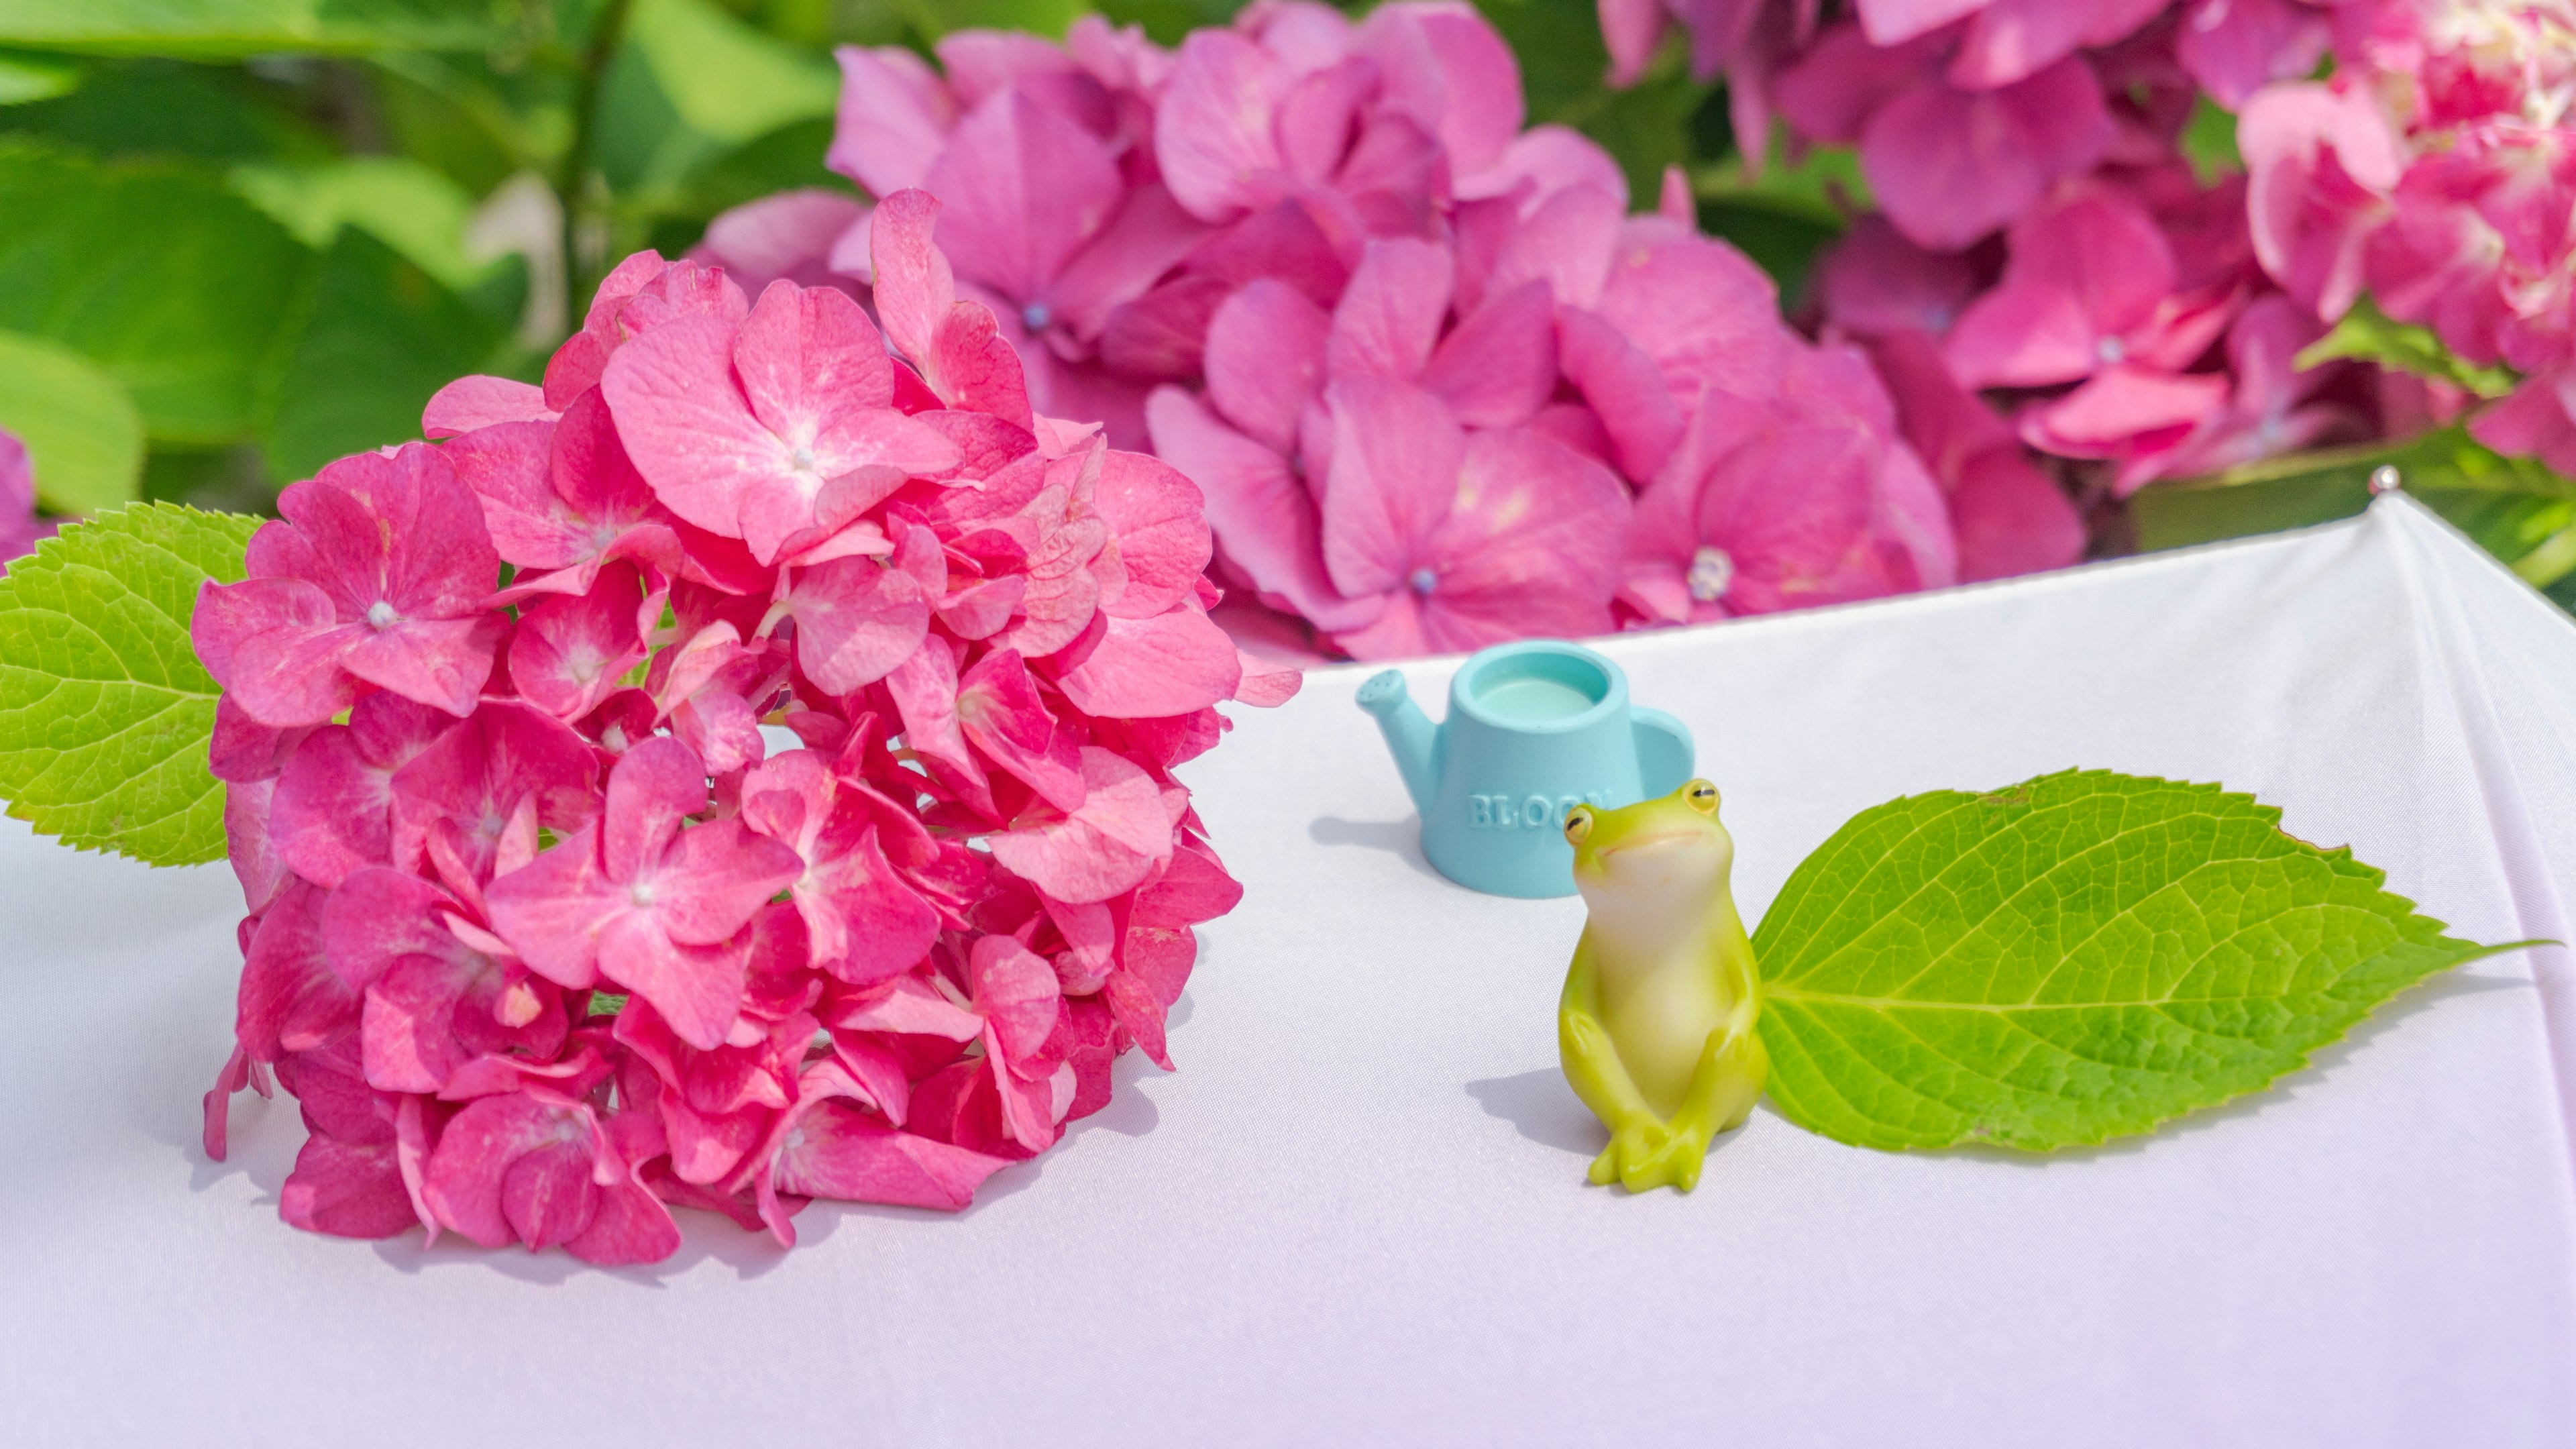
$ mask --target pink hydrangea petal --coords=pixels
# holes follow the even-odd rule
[[[1719,387],[1749,398],[1765,395],[1788,365],[1790,338],[1778,320],[1776,293],[1767,275],[1725,242],[1640,223],[1623,230],[1611,282],[1602,291],[1598,314],[1650,356],[1676,392],[1686,398],[1699,387]]]
[[[1142,454],[1113,450],[1105,454],[1091,505],[1112,530],[1126,584],[1105,611],[1120,617],[1143,617],[1192,598],[1212,556],[1212,534],[1204,516],[1204,499],[1197,485],[1170,464]]]
[[[1450,254],[1443,248],[1407,237],[1372,241],[1335,312],[1324,355],[1326,372],[1333,377],[1372,377],[1398,381],[1413,381],[1428,363],[1450,301],[1454,279]]]
[[[312,1232],[359,1239],[378,1239],[398,1235],[418,1222],[397,1161],[397,1150],[393,1142],[349,1143],[318,1132],[308,1137],[288,1178],[279,1190],[279,1216],[291,1225]]]
[[[1016,650],[1002,649],[987,654],[961,676],[954,694],[954,716],[965,740],[987,759],[1024,783],[1059,810],[1078,810],[1086,797],[1076,731],[1060,727],[1042,699],[1035,680]]]
[[[1084,806],[1059,820],[1023,827],[992,836],[990,843],[995,860],[1058,900],[1079,904],[1107,899],[1131,888],[1171,853],[1171,827],[1154,782],[1141,769],[1111,751],[1087,744],[1080,749],[1086,792]]]
[[[2112,45],[2167,9],[2167,0],[2094,0],[2070,5],[2061,0],[1992,0],[1974,18],[1947,72],[1953,83],[1967,89],[1989,89],[2017,82],[2082,47]]]
[[[1457,178],[1453,192],[1462,200],[1511,196],[1524,181],[1530,184],[1523,203],[1524,209],[1533,208],[1558,191],[1577,185],[1590,185],[1614,197],[1624,211],[1628,197],[1627,178],[1616,160],[1595,141],[1564,125],[1545,123],[1531,127],[1513,140],[1495,166]]]
[[[843,79],[834,138],[825,163],[833,170],[852,178],[880,198],[920,185],[956,122],[956,106],[945,85],[916,54],[900,47],[863,48],[845,45],[835,52]]]
[[[1609,599],[1620,579],[1620,547],[1629,509],[1627,494],[1607,468],[1539,434],[1517,429],[1474,434],[1460,463],[1454,509],[1433,535],[1422,555],[1433,585],[1422,592],[1425,635],[1441,648],[1468,648],[1532,634],[1580,635],[1607,631]]]
[[[2576,473],[2576,368],[2527,380],[2511,396],[2473,416],[2468,426],[2473,437],[2487,446],[2511,455],[2536,456],[2561,473]]]
[[[1156,156],[1163,181],[1186,210],[1205,220],[1222,223],[1276,199],[1277,191],[1264,177],[1280,172],[1283,163],[1272,125],[1278,106],[1296,82],[1296,75],[1251,41],[1230,31],[1202,28],[1184,40],[1157,109]]]
[[[819,1197],[957,1212],[970,1204],[977,1186],[1009,1161],[869,1122],[857,1110],[828,1104],[803,1120],[804,1142],[783,1161],[779,1177],[780,1189]]]
[[[1288,283],[1262,277],[1237,290],[1218,307],[1207,328],[1205,358],[1208,400],[1233,425],[1281,455],[1293,451],[1299,418],[1320,385],[1325,367],[1326,340],[1335,327],[1335,320]]]
[[[1817,260],[1814,288],[1828,318],[1844,332],[1870,337],[1908,329],[1938,335],[1948,331],[1978,289],[1977,274],[1966,258],[1953,253],[1928,251],[1905,239],[1880,215],[1873,213],[1862,217]]]
[[[1493,296],[1444,338],[1419,379],[1424,387],[1444,399],[1460,422],[1468,427],[1509,427],[1528,421],[1550,397],[1557,380],[1555,312],[1549,288],[1532,281]]]
[[[733,340],[732,362],[754,417],[774,434],[812,448],[827,476],[847,471],[845,460],[860,440],[852,435],[874,411],[892,406],[892,369],[882,338],[855,301],[835,290],[772,283],[762,294]]]
[[[2033,410],[2022,419],[2023,439],[2042,451],[2081,457],[2112,456],[2123,447],[2147,445],[2159,433],[2181,434],[2225,402],[2228,384],[2222,376],[2176,376],[2126,364],[2106,370],[2064,397]]]
[[[1205,519],[1230,560],[1247,572],[1260,590],[1326,627],[1348,627],[1367,622],[1380,606],[1370,599],[1345,599],[1324,570],[1318,512],[1283,457],[1219,423],[1198,400],[1175,388],[1156,392],[1148,408],[1158,452],[1199,484],[1205,496]]]
[[[520,568],[551,569],[572,565],[587,554],[581,521],[554,485],[549,470],[559,423],[526,421],[494,424],[453,440],[443,449],[459,479],[477,496],[489,533],[502,559]],[[586,392],[572,405],[600,425],[609,421],[594,392]]]
[[[1643,74],[1665,32],[1671,18],[1662,0],[1598,0],[1597,11],[1605,45],[1612,59],[1607,82],[1616,89],[1633,85]]]
[[[947,258],[931,240],[942,204],[927,191],[907,190],[887,195],[874,214],[868,238],[876,303],[888,339],[907,357],[918,363],[932,357],[936,327],[956,299],[954,276]]]
[[[1408,116],[1437,137],[1459,174],[1471,174],[1493,165],[1521,130],[1524,116],[1520,72],[1510,49],[1473,7],[1450,0],[1381,6],[1358,28],[1354,49],[1378,62],[1382,80],[1381,104]]]
[[[1891,46],[1938,29],[1954,21],[1977,13],[1995,0],[1856,0],[1855,7],[1861,27],[1872,45]]]
[[[1233,697],[1242,677],[1240,658],[1225,632],[1192,606],[1178,604],[1160,614],[1143,618],[1108,617],[1097,638],[1059,655],[1057,682],[1076,707],[1093,716],[1107,718],[1152,718],[1185,714]]]
[[[2334,36],[2330,17],[2316,8],[2293,0],[2191,0],[2176,36],[2175,53],[2182,67],[2221,107],[2239,109],[2263,86],[2312,74]]]
[[[817,685],[834,694],[848,694],[883,677],[921,646],[931,607],[913,577],[865,558],[843,558],[798,571],[786,602],[797,623],[796,647],[799,665]]]
[[[1567,186],[1542,202],[1502,246],[1484,280],[1483,293],[1500,292],[1532,280],[1546,282],[1559,305],[1593,307],[1599,303],[1619,240],[1624,205],[1619,196],[1592,184]]]
[[[623,676],[645,658],[645,643],[637,628],[638,576],[630,566],[620,565],[603,572],[592,591],[578,596],[558,595],[524,609],[508,653],[512,683],[529,702],[564,720],[584,717],[618,687]]]
[[[1351,595],[1380,594],[1410,587],[1413,572],[1425,555],[1430,534],[1447,518],[1457,492],[1459,467],[1465,452],[1465,436],[1442,402],[1415,387],[1370,379],[1337,380],[1326,392],[1334,423],[1333,468],[1323,503],[1322,551],[1328,571],[1339,591]]]
[[[423,436],[433,439],[448,438],[500,424],[518,422],[552,422],[559,414],[547,405],[542,387],[514,380],[486,375],[469,375],[442,386],[423,408]]]
[[[516,1237],[503,1201],[508,1170],[518,1159],[554,1141],[559,1130],[566,1126],[581,1128],[587,1110],[543,1102],[522,1091],[475,1100],[446,1124],[427,1167],[423,1193],[441,1223],[487,1249],[506,1245]]]
[[[745,287],[756,291],[782,278],[805,286],[827,286],[833,281],[830,260],[837,241],[868,214],[868,205],[845,193],[815,186],[787,190],[734,207],[712,218],[691,258],[717,264]]]
[[[945,204],[938,223],[938,242],[957,275],[1025,304],[1042,301],[1072,256],[1107,224],[1125,194],[1116,164],[1100,141],[1040,107],[1024,90],[1016,87],[984,101],[961,121],[922,184]]]
[[[2112,143],[2113,127],[2096,78],[2081,58],[2069,57],[2011,85],[1993,91],[1965,92],[1934,81],[1901,92],[1874,113],[1861,137],[1863,171],[1888,217],[1904,235],[1926,247],[1954,250],[1966,246],[2024,212],[2057,180],[2090,167]]]

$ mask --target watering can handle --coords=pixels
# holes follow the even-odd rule
[[[1688,727],[1667,712],[1636,706],[1631,713],[1644,798],[1653,799],[1679,788],[1691,777],[1694,761],[1694,743]]]

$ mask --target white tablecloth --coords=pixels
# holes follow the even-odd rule
[[[659,1269],[604,1273],[558,1255],[329,1240],[283,1226],[274,1201],[302,1134],[291,1103],[235,1107],[233,1161],[212,1165],[197,1149],[198,1100],[229,1045],[238,897],[224,868],[162,874],[0,833],[0,1438],[18,1444],[1571,1444],[2568,1444],[2576,1441],[2576,976],[2555,948],[2492,957],[2406,997],[2273,1092],[2110,1148],[2037,1159],[1974,1152],[1884,1155],[1812,1137],[1765,1110],[1715,1151],[1696,1194],[1629,1197],[1582,1184],[1599,1133],[1556,1075],[1552,1006],[1582,906],[1476,897],[1431,875],[1411,845],[1411,811],[1345,668],[1319,672],[1287,709],[1255,713],[1188,775],[1246,901],[1214,926],[1177,1020],[1174,1076],[1128,1061],[1118,1101],[1041,1161],[1001,1173],[962,1217],[817,1203],[794,1253],[692,1213],[682,1254]],[[2292,535],[1867,606],[1613,641],[1639,698],[1690,722],[1738,843],[1737,899],[1754,919],[1798,860],[1855,811],[1909,790],[1995,786],[2073,764],[2222,782],[2283,806],[2293,832],[2353,847],[2463,936],[2567,936],[2576,867],[2576,627],[2410,503],[2385,500],[2359,521]],[[1414,694],[1438,706],[1447,663],[1412,668]]]

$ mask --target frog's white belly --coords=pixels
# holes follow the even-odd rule
[[[1719,959],[1713,947],[1685,950],[1633,972],[1602,961],[1603,1022],[1632,1080],[1658,1114],[1669,1118],[1682,1104],[1710,1033],[1723,1025],[1729,1010]]]

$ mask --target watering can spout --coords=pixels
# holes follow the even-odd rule
[[[1402,673],[1389,669],[1369,679],[1356,694],[1359,706],[1375,717],[1418,811],[1428,819],[1438,793],[1440,728],[1433,725],[1409,697]]]

